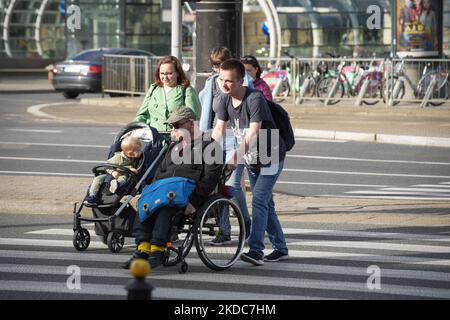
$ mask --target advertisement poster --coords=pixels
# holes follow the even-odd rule
[[[396,52],[399,57],[423,57],[438,56],[440,53],[442,34],[442,0],[396,0]]]

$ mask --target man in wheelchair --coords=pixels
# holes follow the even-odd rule
[[[190,108],[184,107],[176,111],[169,117],[168,122],[171,129],[171,138],[173,142],[168,149],[155,174],[152,184],[161,180],[176,177],[183,177],[195,182],[192,187],[192,192],[189,196],[187,205],[183,207],[161,206],[146,217],[142,218],[140,214],[136,220],[133,233],[137,247],[131,258],[122,267],[129,268],[134,259],[147,259],[152,269],[165,263],[166,245],[170,238],[174,217],[182,210],[185,216],[192,216],[200,208],[217,185],[221,177],[223,166],[223,152],[221,146],[201,131],[194,122],[196,116]]]

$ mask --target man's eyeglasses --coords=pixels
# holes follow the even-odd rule
[[[168,125],[171,130],[174,129],[178,129],[184,125],[185,124],[191,121],[192,120],[187,120],[183,121],[179,121],[175,123],[169,124]]]

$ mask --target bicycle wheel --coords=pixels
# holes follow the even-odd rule
[[[370,81],[368,86],[364,95],[364,98],[368,98],[371,100],[364,100],[363,98],[362,103],[363,103],[367,105],[374,105],[378,103],[380,101],[376,98],[383,96],[382,84],[380,81],[376,80],[370,80],[369,78],[369,82]],[[375,85],[372,85],[370,82],[372,82],[373,81],[377,81]]]
[[[300,87],[300,93],[302,93],[302,97],[313,97],[316,93],[316,79],[312,76],[308,76],[308,77],[304,79],[304,81]],[[304,82],[307,81],[307,83]]]
[[[245,229],[244,220],[241,212],[234,202],[220,195],[217,195],[210,198],[201,209],[197,217],[195,242],[197,251],[202,262],[210,269],[218,271],[225,270],[231,267],[239,257],[243,250],[245,238]],[[212,240],[219,234],[219,226],[220,220],[223,216],[225,210],[228,210],[229,216],[229,222],[231,226],[231,232],[229,241],[225,244],[219,246],[212,244]]]
[[[382,92],[383,102],[386,103],[386,97],[388,98],[388,102],[393,92],[393,91],[391,87],[391,82],[389,81],[384,81],[382,88]],[[396,90],[395,95],[393,98],[393,105],[396,105],[400,103],[405,93],[405,87],[403,83],[403,81]],[[395,78],[393,88],[396,88],[396,85],[398,80],[396,79]]]
[[[431,100],[447,100],[449,97],[449,86],[446,80],[446,76],[444,79],[438,72],[431,72],[424,75],[419,81],[417,88],[417,92],[418,98],[424,98],[432,80],[432,76],[436,74],[436,83],[430,95],[428,105],[438,106],[444,104],[444,101],[434,102]]]
[[[318,97],[327,98],[334,86],[335,85],[337,86],[334,93],[331,98],[337,97],[338,98],[342,98],[344,94],[344,87],[342,83],[338,78],[332,77],[325,77],[327,78],[323,78],[318,82],[317,87],[317,95]],[[339,102],[341,100],[339,99],[329,99],[328,102],[329,104],[333,105]],[[324,99],[320,99],[321,103],[326,101]],[[338,81],[337,85],[336,81]]]

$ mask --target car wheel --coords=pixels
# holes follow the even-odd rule
[[[80,93],[72,92],[63,92],[63,96],[67,99],[75,99],[79,94]]]

